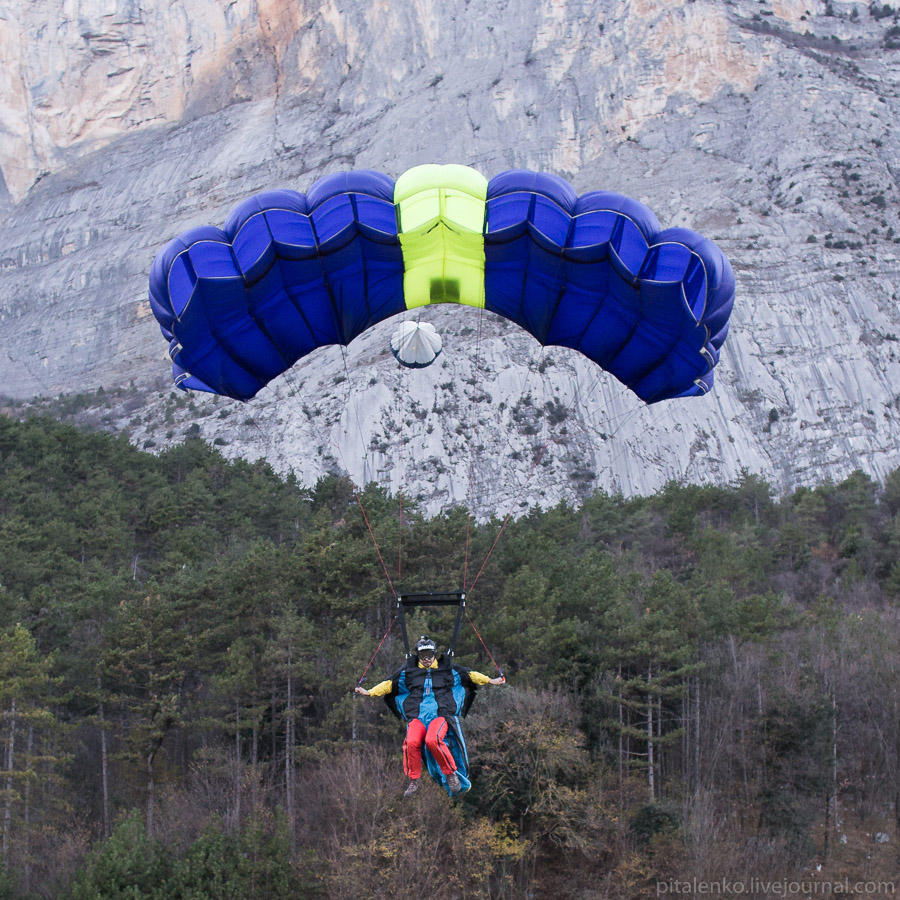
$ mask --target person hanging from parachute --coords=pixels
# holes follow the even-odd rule
[[[475,308],[515,323],[543,345],[573,349],[618,380],[646,404],[704,395],[712,389],[735,298],[735,275],[726,255],[712,241],[687,228],[663,228],[652,211],[639,201],[605,189],[578,194],[570,183],[553,174],[511,169],[489,179],[468,166],[427,164],[409,169],[396,178],[370,170],[333,173],[316,181],[305,194],[291,190],[267,191],[248,198],[231,211],[222,228],[201,225],[176,236],[156,255],[149,276],[149,305],[168,344],[174,384],[181,390],[208,392],[247,402],[306,355],[328,345],[345,346],[380,322],[436,304]],[[403,632],[408,663],[389,680],[362,694],[383,694],[407,723],[406,761],[412,794],[423,755],[431,773],[452,795],[468,788],[466,751],[459,722],[478,683],[504,684],[452,663],[460,619],[458,613],[456,631],[443,658],[413,653]],[[390,350],[406,368],[427,367],[442,353],[442,340],[429,323],[406,321],[394,333]],[[464,593],[416,600],[408,605],[463,605]],[[397,598],[401,627],[405,600]]]
[[[466,792],[472,786],[468,776],[468,754],[459,719],[466,715],[479,685],[505,685],[506,679],[502,674],[493,678],[453,662],[452,655],[436,656],[436,646],[433,640],[423,634],[417,642],[415,651],[392,676],[368,690],[359,685],[354,689],[357,694],[384,698],[392,712],[408,724],[403,745],[404,771],[409,780],[403,796],[411,797],[418,790],[423,759],[432,778],[452,796]]]

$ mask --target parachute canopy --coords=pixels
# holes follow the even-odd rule
[[[640,202],[612,192],[594,191],[578,196],[569,183],[554,175],[521,170],[504,171],[489,181],[475,170],[461,165],[426,165],[410,169],[396,180],[369,170],[335,174],[318,180],[306,194],[281,189],[252,196],[233,210],[223,227],[195,227],[171,241],[156,257],[150,275],[150,304],[170,347],[175,383],[185,389],[207,390],[245,401],[315,347],[347,343],[376,323],[407,310],[438,302],[483,308],[517,323],[543,344],[574,348],[607,370],[647,402],[708,392],[727,331],[735,284],[731,266],[716,244],[682,227],[663,230],[652,212]]]
[[[428,366],[435,360],[442,350],[442,339],[432,324],[423,322],[404,321],[393,334],[390,343],[392,353],[401,365],[411,368],[422,368]]]

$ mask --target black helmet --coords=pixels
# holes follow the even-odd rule
[[[419,639],[416,645],[416,650],[417,654],[429,651],[433,654],[436,652],[436,646],[433,640],[423,634]]]

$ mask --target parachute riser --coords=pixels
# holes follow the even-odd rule
[[[397,594],[396,618],[398,622],[407,660],[411,659],[416,655],[410,646],[406,623],[406,610],[421,607],[444,606],[456,606],[457,608],[453,632],[445,656],[452,660],[455,653],[455,649],[466,613],[466,592],[462,591],[458,592],[407,594]]]

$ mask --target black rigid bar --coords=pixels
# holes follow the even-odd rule
[[[466,596],[465,592],[455,592],[453,593],[425,593],[398,595],[398,604],[406,607],[425,606],[452,605],[457,605],[465,601]]]

